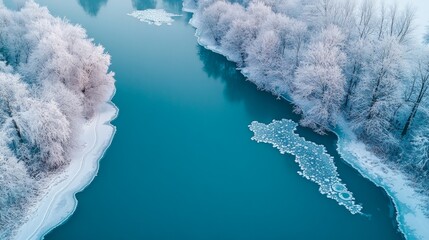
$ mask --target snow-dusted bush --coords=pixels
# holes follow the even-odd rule
[[[49,14],[48,10],[29,0],[19,11],[10,10],[0,5],[0,173],[0,239],[8,239],[10,232],[20,221],[32,197],[37,196],[38,184],[62,167],[69,163],[71,150],[75,147],[80,125],[95,114],[99,105],[109,99],[114,86],[113,73],[109,72],[110,56],[104,53],[104,49],[94,44],[87,36],[84,29],[79,26],[73,25],[62,19],[56,18]]]

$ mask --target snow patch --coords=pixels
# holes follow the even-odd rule
[[[255,135],[251,138],[257,142],[270,143],[283,154],[288,153],[295,156],[295,160],[299,165],[302,170],[298,173],[307,179],[319,184],[319,191],[324,194],[329,198],[333,199],[348,209],[352,214],[361,213],[362,206],[355,203],[354,198],[351,192],[347,190],[346,185],[342,183],[333,160],[333,157],[327,154],[325,147],[306,140],[295,133],[296,128],[298,124],[290,120],[284,119],[280,121],[274,121],[268,125],[256,122],[252,122],[249,128]]]
[[[77,206],[77,201],[75,194],[81,191],[90,184],[97,174],[99,166],[99,161],[110,144],[114,135],[116,128],[109,123],[117,116],[118,110],[112,103],[104,103],[91,121],[82,126],[83,129],[80,135],[80,147],[73,153],[70,165],[61,173],[48,180],[45,185],[47,188],[40,196],[36,204],[31,207],[23,225],[14,233],[13,239],[21,240],[37,240],[42,239],[47,233],[67,220],[73,213]]]
[[[132,13],[126,14],[128,15],[136,18],[143,22],[145,22],[149,24],[153,24],[159,26],[163,25],[161,24],[171,25],[174,21],[173,17],[178,17],[183,15],[179,15],[166,12],[164,9],[146,9],[146,10],[139,11],[141,10],[133,11]]]

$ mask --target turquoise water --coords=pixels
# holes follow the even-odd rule
[[[126,14],[136,9],[145,9],[163,5],[169,12],[180,13],[181,1],[95,0],[37,0],[43,5],[47,5],[54,15],[65,17],[87,29],[90,36],[103,45],[112,56],[112,70],[116,72],[117,92],[113,100],[120,110],[119,116],[113,123],[117,128],[117,134],[101,162],[99,174],[88,188],[77,196],[79,203],[77,210],[69,220],[45,236],[48,240],[103,239],[209,239],[403,239],[397,230],[391,202],[384,192],[341,161],[336,153],[335,137],[331,135],[321,137],[306,129],[298,128],[298,133],[310,141],[325,145],[330,155],[334,156],[341,178],[368,216],[353,215],[334,201],[319,193],[317,185],[296,174],[299,169],[292,156],[279,154],[277,150],[266,144],[259,144],[251,140],[253,134],[247,127],[253,121],[268,123],[275,119],[289,118],[296,121],[298,117],[292,113],[292,107],[284,101],[277,100],[270,94],[258,91],[255,86],[244,79],[225,58],[199,47],[194,36],[194,29],[187,24],[190,15],[185,13],[171,26],[158,27],[140,22]]]

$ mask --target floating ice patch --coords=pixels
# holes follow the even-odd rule
[[[173,14],[167,12],[163,9],[145,9],[147,10],[139,11],[133,11],[132,13],[126,14],[128,15],[136,18],[143,22],[145,22],[149,24],[153,24],[159,26],[163,24],[171,25],[174,21],[173,17],[178,17],[182,15]]]
[[[301,169],[298,173],[308,179],[318,184],[320,192],[330,198],[335,200],[341,205],[345,206],[352,214],[361,213],[362,206],[355,203],[353,195],[341,181],[338,175],[337,169],[333,161],[333,157],[327,154],[325,148],[312,142],[307,141],[302,137],[295,133],[297,124],[290,120],[282,120],[280,121],[274,121],[268,125],[256,122],[252,122],[249,128],[255,134],[251,139],[258,142],[269,143],[278,149],[283,154],[288,153],[294,155]]]

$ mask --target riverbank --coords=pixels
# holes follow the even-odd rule
[[[337,149],[342,158],[354,168],[358,170],[360,174],[371,181],[378,186],[383,188],[392,200],[396,210],[396,218],[400,231],[405,235],[406,239],[412,240],[416,239],[429,239],[429,218],[426,208],[428,197],[420,193],[418,188],[414,186],[413,181],[402,170],[397,168],[393,163],[389,163],[377,157],[369,151],[367,146],[356,138],[355,134],[348,128],[346,123],[342,121],[334,132],[338,135]]]
[[[45,184],[46,190],[41,193],[38,200],[31,207],[23,225],[16,231],[13,238],[20,240],[41,239],[51,230],[66,221],[72,215],[76,208],[78,203],[75,194],[83,190],[90,184],[97,174],[100,161],[111,142],[115,133],[116,129],[110,122],[115,119],[118,113],[118,109],[110,102],[101,105],[98,111],[93,118],[82,126],[82,131],[79,142],[80,144],[76,150],[72,155],[71,163],[59,175],[53,175],[51,179],[47,180]]]
[[[353,133],[348,130],[347,124],[343,122],[333,132],[338,136],[337,147],[339,153],[343,160],[359,171],[361,175],[368,179],[376,185],[383,188],[393,201],[396,211],[396,218],[399,229],[407,239],[429,239],[429,231],[427,227],[429,224],[429,218],[424,206],[427,201],[425,195],[418,193],[419,189],[413,187],[413,183],[402,170],[398,169],[392,164],[383,163],[383,161],[367,150],[367,146],[361,142],[357,140]],[[211,44],[208,40],[203,38],[199,33],[199,23],[197,18],[193,15],[189,23],[196,29],[195,35],[199,44],[209,50],[224,56],[229,60],[232,61],[228,56],[229,54],[225,52],[220,48]],[[184,4],[183,11],[194,13],[195,6]],[[252,75],[244,69],[239,69],[242,74],[248,79],[252,80]],[[287,96],[283,97],[288,101],[292,101]]]

